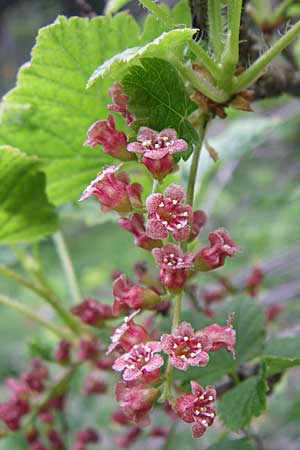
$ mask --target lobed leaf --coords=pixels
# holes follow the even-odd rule
[[[279,373],[291,367],[300,365],[300,336],[291,336],[284,338],[278,338],[272,339],[268,342],[264,351],[264,359],[266,363],[267,371],[267,376],[270,376],[274,374]]]
[[[231,390],[224,394],[219,401],[218,414],[224,425],[232,431],[237,431],[249,424],[252,418],[260,415],[264,410],[266,406],[266,383],[264,373],[259,376],[253,376],[244,381]]]

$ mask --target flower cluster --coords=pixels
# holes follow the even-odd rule
[[[115,395],[121,409],[114,414],[113,420],[124,426],[131,420],[138,425],[119,439],[119,445],[124,446],[138,438],[141,428],[149,423],[149,411],[154,405],[161,391],[169,389],[166,400],[170,401],[176,414],[186,422],[193,423],[193,436],[200,437],[213,422],[215,417],[214,402],[217,395],[212,387],[204,388],[192,380],[192,392],[173,399],[170,389],[164,385],[169,381],[164,381],[165,363],[185,372],[191,366],[205,366],[209,361],[209,353],[225,348],[235,356],[235,332],[233,328],[233,314],[230,314],[225,326],[214,323],[196,332],[189,323],[177,321],[177,326],[173,326],[172,333],[160,335],[156,330],[146,331],[153,324],[154,316],[144,319],[144,324],[136,323],[136,315],[147,310],[164,313],[169,310],[173,295],[180,295],[187,284],[199,272],[213,270],[224,265],[225,259],[240,251],[225,229],[220,228],[208,234],[209,246],[204,246],[188,251],[188,244],[195,240],[206,222],[206,214],[200,210],[193,211],[192,207],[186,200],[185,192],[181,186],[173,183],[166,187],[164,192],[152,192],[142,204],[142,186],[137,183],[130,184],[129,176],[119,166],[106,166],[85,190],[80,199],[84,200],[91,195],[96,196],[103,211],[114,210],[120,214],[119,225],[133,235],[136,246],[151,251],[159,270],[158,277],[153,276],[143,264],[135,267],[136,282],[122,273],[114,274],[112,315],[116,316],[132,312],[113,333],[106,355],[113,357],[112,369],[122,374],[122,380],[116,384]],[[86,143],[92,146],[101,144],[104,152],[108,153],[122,161],[134,160],[146,167],[154,179],[160,183],[165,177],[176,169],[175,155],[187,150],[189,144],[177,135],[176,129],[168,128],[158,131],[145,126],[140,127],[136,140],[129,142],[123,132],[116,130],[113,118],[109,116],[107,121],[98,121],[89,129]],[[109,92],[114,102],[108,109],[121,114],[129,126],[135,117],[128,109],[128,96],[124,93],[120,84],[116,82]],[[110,312],[96,311],[93,305],[86,304],[83,313],[82,306],[73,308],[73,312],[81,317],[85,322],[94,325],[109,317]]]
[[[168,174],[175,172],[178,161],[189,145],[172,127],[157,131],[145,126],[139,128],[135,141],[116,128],[114,116],[110,113],[106,120],[98,120],[88,130],[88,137],[84,144],[94,148],[102,145],[102,150],[121,162],[104,166],[82,193],[80,201],[95,196],[103,212],[114,211],[119,214],[119,226],[134,236],[135,245],[148,251],[148,255],[156,264],[155,272],[144,263],[135,264],[132,278],[119,271],[113,272],[112,305],[88,297],[65,313],[76,326],[75,335],[71,339],[62,338],[54,348],[53,359],[63,376],[53,388],[54,381],[46,366],[39,360],[33,361],[31,370],[21,375],[20,380],[10,379],[6,382],[12,393],[11,399],[0,404],[0,418],[11,431],[22,427],[23,417],[31,411],[46,427],[41,438],[39,425],[26,434],[30,450],[66,449],[63,429],[58,429],[53,419],[54,411],[64,412],[66,394],[54,397],[48,394],[62,386],[66,391],[70,375],[81,365],[86,370],[81,392],[86,396],[103,395],[107,390],[107,371],[119,372],[121,379],[115,386],[115,396],[120,408],[111,415],[113,422],[129,429],[115,440],[118,446],[126,448],[138,439],[142,428],[150,424],[149,411],[159,405],[158,399],[164,400],[163,410],[171,420],[178,417],[192,425],[193,437],[200,437],[214,423],[216,391],[212,386],[203,387],[192,380],[192,393],[175,393],[171,367],[185,372],[191,367],[203,367],[209,363],[210,353],[224,348],[235,356],[235,331],[233,327],[233,312],[229,316],[225,326],[215,323],[195,331],[190,323],[180,321],[180,303],[191,280],[201,273],[223,266],[227,257],[232,257],[240,250],[225,229],[220,228],[208,234],[209,246],[198,246],[196,239],[206,223],[206,214],[201,210],[193,210],[190,195],[186,196],[184,190],[179,184],[171,183],[161,190],[159,185]],[[117,81],[109,91],[114,104],[108,105],[108,110],[125,118],[125,131],[136,118],[128,108],[128,97]],[[100,441],[100,435],[91,427],[76,432],[72,450],[85,450],[88,445]],[[141,168],[148,171],[153,180],[152,193],[143,191],[142,184],[132,181],[125,167],[136,167],[135,177]],[[168,314],[175,302],[172,331],[161,333],[156,327],[156,316]],[[147,435],[165,439],[170,430],[155,426]],[[111,344],[105,342],[106,332],[112,329]],[[250,279],[248,288],[252,288],[257,280]],[[47,392],[46,402],[39,396]],[[105,329],[105,333],[98,333],[101,328]],[[121,325],[115,326],[119,318]]]

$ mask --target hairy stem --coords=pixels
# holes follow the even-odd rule
[[[220,83],[225,89],[231,88],[231,81],[235,70],[239,60],[239,41],[240,25],[242,6],[242,0],[229,0],[227,8],[228,27],[228,31],[227,38],[225,48],[221,61],[222,67],[222,84]]]
[[[198,43],[191,39],[189,42],[190,49],[199,60],[199,61],[209,72],[216,80],[220,77],[220,70],[218,66],[214,60],[210,57],[206,51],[202,48],[201,43]]]
[[[298,22],[283,36],[264,54],[256,61],[244,72],[234,80],[233,85],[233,93],[238,92],[250,85],[261,75],[266,66],[292,42],[300,32],[300,22]]]
[[[53,333],[60,338],[65,338],[69,339],[70,338],[69,334],[65,333],[62,329],[55,325],[50,321],[45,320],[39,316],[30,308],[11,298],[3,294],[0,294],[0,304],[4,305],[24,315],[31,320],[42,326],[43,328],[47,329]]]
[[[73,301],[74,304],[77,304],[81,302],[81,295],[79,287],[77,281],[74,268],[72,262],[71,258],[68,251],[65,240],[61,232],[54,233],[53,239],[58,253],[60,258],[61,264],[63,268]]]
[[[217,61],[220,61],[223,50],[222,33],[223,35],[223,24],[221,12],[221,0],[208,0],[208,11],[209,33],[209,40],[214,52],[215,57]]]

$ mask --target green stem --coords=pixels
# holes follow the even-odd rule
[[[223,50],[223,44],[222,40],[223,30],[223,24],[221,10],[221,0],[208,0],[208,12],[209,34],[209,40],[214,52],[215,57],[217,61],[220,61]]]
[[[229,95],[221,89],[211,83],[211,81],[204,77],[200,77],[191,67],[182,63],[176,58],[170,58],[170,62],[175,66],[185,80],[190,82],[193,87],[207,97],[215,102],[220,103],[224,103],[229,99]]]
[[[190,48],[194,55],[198,57],[200,61],[199,61],[209,72],[216,80],[220,77],[220,70],[217,64],[216,63],[201,46],[201,44],[197,43],[193,40],[192,39],[188,42],[190,47]]]
[[[198,130],[199,135],[199,139],[198,144],[194,151],[190,170],[188,183],[187,190],[187,203],[191,206],[193,206],[195,186],[197,175],[199,160],[203,142],[206,128],[209,119],[209,115],[203,114],[201,120],[199,131]]]
[[[33,321],[52,332],[60,338],[65,338],[69,339],[71,337],[66,333],[58,327],[49,321],[44,320],[39,316],[34,313],[33,310],[17,301],[3,294],[0,294],[0,303],[24,315]]]
[[[251,66],[244,72],[234,80],[232,92],[233,94],[242,90],[253,83],[261,74],[267,65],[293,41],[300,31],[300,22],[298,22],[283,36],[264,54]]]
[[[54,234],[53,239],[58,253],[60,258],[61,264],[62,265],[71,294],[74,304],[80,303],[82,298],[77,281],[74,268],[72,262],[62,232],[58,232]]]
[[[153,178],[152,190],[152,194],[156,192],[158,187],[158,180],[154,179]]]
[[[17,273],[5,267],[0,266],[0,273],[8,278],[12,279],[19,284],[30,290],[35,293],[42,298],[49,304],[51,305],[58,315],[71,330],[77,334],[78,334],[79,330],[79,325],[76,319],[75,319],[65,310],[61,304],[61,300],[46,286],[46,280],[42,279],[44,286],[42,287],[26,279]]]
[[[143,6],[162,22],[163,22],[166,27],[171,29],[174,25],[171,19],[165,10],[154,1],[152,0],[139,0],[139,3]]]
[[[222,69],[222,77],[220,81],[222,81],[221,85],[225,90],[230,89],[233,76],[237,65],[239,60],[239,39],[240,25],[242,6],[242,0],[229,0],[227,8],[228,30],[227,38],[224,52],[221,59]]]

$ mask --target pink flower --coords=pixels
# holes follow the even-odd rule
[[[48,438],[50,445],[51,449],[56,450],[64,450],[65,448],[64,442],[62,437],[60,433],[56,430],[55,429],[51,429],[48,433]]]
[[[160,280],[163,286],[173,292],[180,291],[184,285],[187,277],[187,269],[191,267],[194,256],[194,253],[183,253],[179,247],[173,244],[168,244],[161,248],[156,248],[151,251],[157,263],[160,267]]]
[[[54,357],[56,361],[57,362],[61,364],[66,364],[70,362],[70,352],[71,346],[70,342],[64,339],[62,339],[59,343],[57,347],[54,352]]]
[[[175,184],[171,184],[165,191],[164,195],[159,193],[155,193],[149,196],[146,201],[146,205],[148,212],[148,220],[146,228],[146,232],[149,237],[153,239],[164,239],[168,237],[169,232],[171,232],[174,239],[178,241],[186,240],[190,233],[193,216],[192,208],[188,205],[183,204],[185,197],[184,190],[179,186]]]
[[[94,326],[98,326],[103,323],[107,319],[109,319],[113,317],[112,313],[112,309],[110,305],[104,304],[96,300],[91,298],[87,298],[81,303],[75,306],[71,310],[72,314],[79,317],[83,323]]]
[[[143,155],[141,160],[152,174],[154,178],[158,179],[160,181],[169,173],[173,170],[174,166],[173,153],[182,152],[187,149],[188,145],[183,139],[178,139],[176,131],[170,128],[165,129],[160,132],[155,131],[147,127],[140,127],[137,137],[138,142],[133,142],[127,145],[127,149],[131,152],[137,153]]]
[[[18,430],[20,427],[21,418],[29,412],[30,408],[28,403],[26,400],[19,398],[14,398],[6,402],[0,403],[0,420],[4,422],[9,429],[14,430]]]
[[[31,367],[32,365],[31,371],[24,372],[21,376],[21,379],[28,385],[31,390],[38,392],[43,392],[45,388],[44,381],[48,379],[48,369],[38,357],[31,362]]]
[[[120,372],[123,371],[123,381],[133,381],[138,380],[151,383],[159,377],[160,372],[160,368],[163,364],[163,358],[155,353],[161,351],[161,343],[154,341],[148,341],[145,343],[135,344],[128,353],[126,353],[117,358],[112,367],[115,370]]]
[[[201,437],[205,432],[208,426],[213,424],[215,417],[215,410],[213,402],[216,400],[216,390],[211,386],[203,387],[194,381],[191,381],[192,393],[190,394],[184,394],[176,399],[175,410],[178,416],[184,421],[188,423],[194,423],[192,430],[193,437]]]
[[[211,246],[201,248],[197,253],[195,257],[195,265],[198,270],[203,271],[214,269],[224,265],[225,260],[226,256],[233,257],[235,253],[240,251],[240,249],[230,237],[225,229],[220,228],[213,232],[209,233],[208,238],[210,242]]]
[[[134,213],[128,218],[119,218],[119,225],[134,235],[135,239],[134,241],[137,246],[147,250],[152,250],[153,248],[160,247],[163,245],[162,241],[158,240],[151,239],[146,233],[146,229],[144,224],[145,220],[143,214]]]
[[[123,381],[133,381],[138,380],[147,382],[151,382],[159,378],[160,368],[164,363],[163,358],[155,353],[161,351],[161,342],[149,341],[147,343],[135,344],[129,352],[122,355],[116,360],[112,367],[116,371],[123,372]]]
[[[84,145],[88,145],[94,147],[98,145],[102,145],[104,152],[110,155],[123,161],[127,161],[136,159],[135,155],[127,151],[127,140],[126,136],[123,132],[116,130],[113,116],[109,115],[107,120],[100,120],[95,122],[88,130],[88,139],[84,143]]]
[[[197,210],[193,212],[193,214],[192,227],[188,241],[188,242],[192,242],[198,235],[203,226],[205,225],[206,221],[206,217],[205,213],[201,210]]]
[[[18,398],[27,399],[30,393],[30,389],[27,383],[21,380],[13,378],[7,378],[5,381],[6,386],[11,390],[12,396],[15,399],[20,399]]]
[[[186,322],[182,322],[174,331],[172,335],[166,334],[162,335],[161,342],[163,351],[169,355],[171,364],[179,370],[187,370],[189,366],[205,366],[209,359],[208,352],[211,348],[211,342],[207,335],[202,332],[197,332],[195,333],[190,324]]]
[[[266,322],[267,324],[272,321],[276,320],[279,315],[284,311],[284,307],[281,305],[271,305],[267,307],[265,311],[266,318]]]
[[[156,303],[160,301],[160,296],[151,289],[135,285],[134,285],[132,281],[123,274],[114,281],[113,286],[113,293],[115,300],[113,304],[112,309],[114,315],[119,315],[124,309],[130,308],[134,309],[143,308],[149,308],[153,307]]]
[[[141,432],[141,431],[140,427],[134,427],[129,430],[123,435],[117,438],[116,439],[115,441],[116,443],[119,447],[127,449],[128,448],[136,441]]]
[[[74,446],[73,449],[76,450],[85,450],[88,444],[92,443],[96,443],[100,441],[100,436],[98,432],[91,428],[87,428],[85,429],[80,431],[76,433]]]
[[[128,383],[122,382],[118,382],[115,389],[115,395],[116,399],[119,403],[122,410],[130,420],[136,422],[139,426],[143,427],[149,424],[149,418],[148,413],[158,396],[158,389],[144,384],[139,382]]]
[[[119,82],[115,82],[108,92],[112,99],[114,103],[115,104],[106,105],[108,109],[115,112],[119,112],[120,114],[126,118],[126,123],[129,125],[134,119],[135,121],[135,116],[128,111],[127,106],[128,100],[128,96],[122,92],[122,86]]]
[[[232,352],[232,353],[235,358],[235,352],[234,347],[236,339],[236,333],[233,328],[232,324],[234,317],[234,313],[230,313],[225,327],[221,327],[221,326],[215,323],[210,325],[206,327],[201,330],[202,333],[207,335],[211,342],[211,347],[210,351],[216,351],[223,347],[228,351]]]
[[[114,422],[122,426],[125,426],[129,424],[130,420],[126,414],[120,409],[113,413],[111,417],[113,422]]]
[[[102,380],[96,372],[91,372],[88,376],[85,381],[84,386],[84,395],[88,396],[89,395],[98,394],[102,394],[106,392],[107,391],[107,387],[106,383]]]
[[[257,267],[254,267],[251,272],[247,278],[247,289],[249,293],[253,298],[257,295],[259,288],[259,286],[262,282],[264,278],[264,274],[261,268]]]
[[[81,361],[96,361],[99,357],[100,347],[98,343],[95,339],[80,339],[79,344],[78,359]]]
[[[119,346],[126,351],[130,350],[133,345],[145,342],[151,339],[149,335],[145,329],[140,325],[134,323],[133,318],[141,311],[137,310],[128,317],[124,317],[124,323],[119,327],[115,329],[114,333],[111,337],[111,343],[108,348],[107,354],[111,353],[114,350]]]
[[[130,184],[130,180],[128,176],[125,172],[121,172],[117,173],[122,164],[117,165],[119,166],[105,166],[101,173],[96,177],[84,191],[79,200],[80,201],[84,200],[91,195],[96,196],[100,204],[101,210],[106,211],[115,210],[120,213],[126,213],[131,212],[133,208],[138,208],[142,207],[141,195],[142,191],[142,186],[138,183]]]

